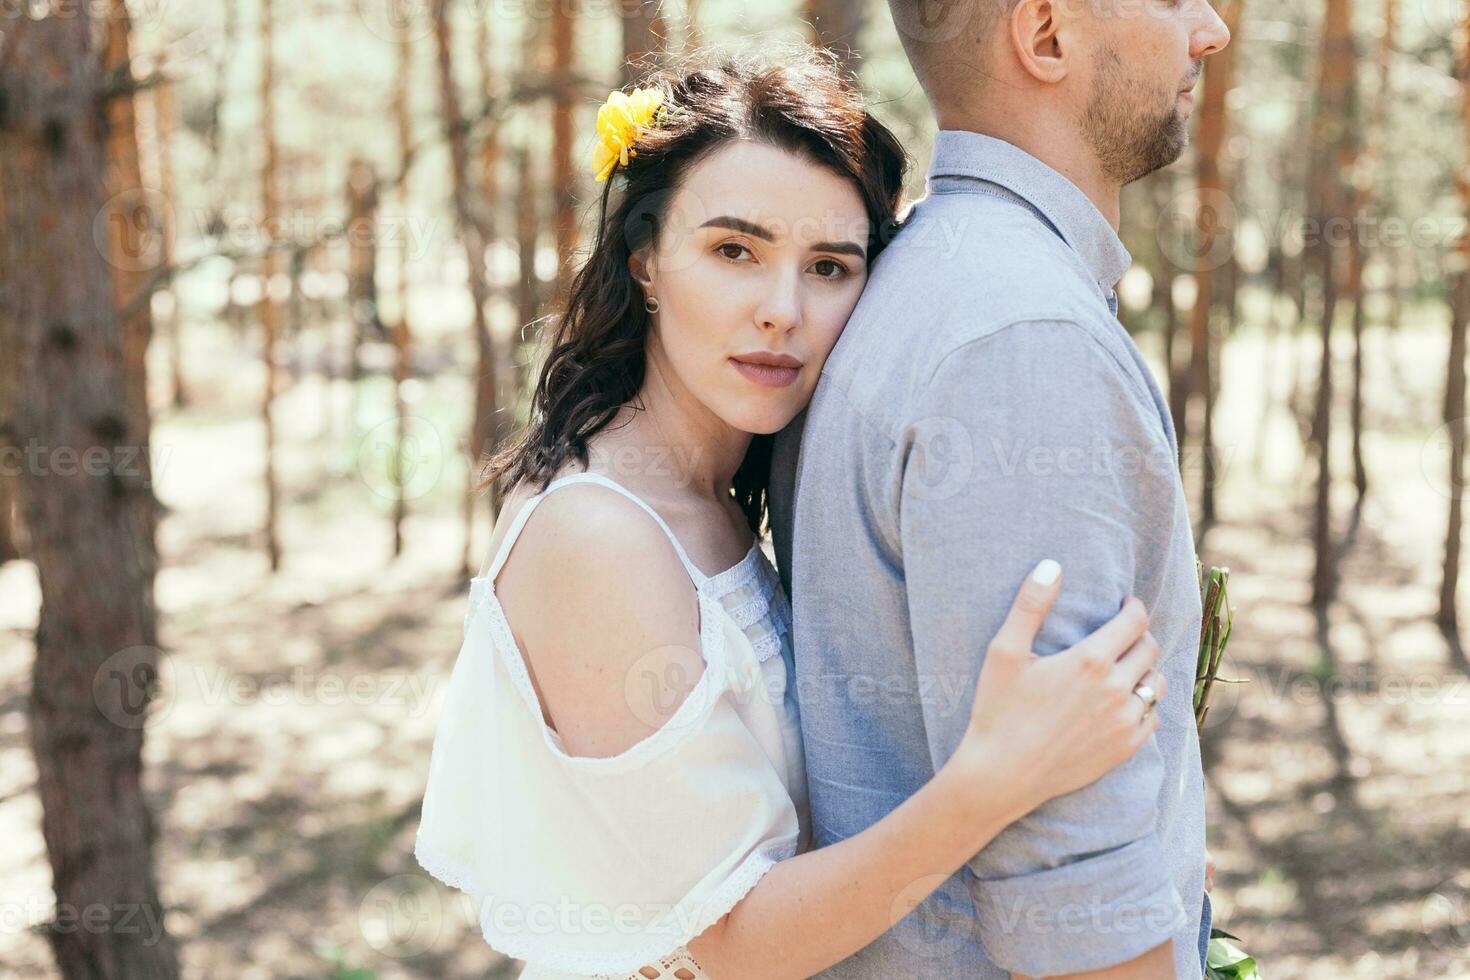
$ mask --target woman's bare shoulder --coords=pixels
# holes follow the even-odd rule
[[[661,727],[696,683],[704,666],[699,643],[699,606],[694,586],[665,532],[638,504],[604,487],[589,484],[563,487],[541,500],[525,523],[497,580],[495,591],[534,679],[546,713],[571,754],[601,757],[617,754]],[[515,500],[507,498],[506,517],[513,521]]]

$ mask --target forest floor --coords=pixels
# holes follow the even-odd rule
[[[180,939],[185,976],[241,979],[512,976],[515,968],[479,940],[467,902],[424,877],[411,854],[438,703],[459,645],[465,604],[459,495],[465,473],[451,439],[469,404],[460,381],[423,383],[413,405],[417,463],[404,555],[391,561],[390,506],[379,457],[392,422],[381,381],[366,382],[356,404],[308,379],[281,395],[284,566],[271,574],[262,547],[261,437],[248,351],[221,337],[193,376],[191,406],[159,413],[153,442],[158,494],[166,505],[157,588],[167,680],[148,732],[146,786],[161,827],[156,858],[171,932]],[[1244,939],[1272,980],[1470,977],[1470,683],[1433,623],[1447,496],[1438,414],[1444,328],[1427,320],[1422,330],[1369,334],[1367,464],[1373,481],[1354,543],[1340,561],[1341,596],[1320,625],[1310,609],[1312,468],[1303,463],[1296,422],[1282,409],[1260,425],[1266,384],[1282,395],[1295,369],[1308,379],[1317,362],[1310,337],[1289,348],[1245,330],[1227,344],[1220,422],[1219,521],[1204,534],[1203,559],[1230,567],[1238,620],[1225,673],[1249,682],[1219,689],[1205,738],[1211,847],[1218,865],[1215,921]],[[49,915],[51,896],[25,719],[39,591],[29,563],[0,566],[0,908],[0,975],[55,977],[46,944],[30,926]],[[1339,472],[1348,473],[1345,401],[1338,415]],[[1350,482],[1334,500],[1341,533],[1354,503]],[[478,563],[487,533],[482,519],[472,556]],[[1199,466],[1188,464],[1194,499]],[[1346,379],[1347,345],[1336,352]]]

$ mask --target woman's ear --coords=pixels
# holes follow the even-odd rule
[[[647,248],[636,250],[630,255],[628,265],[630,273],[637,282],[642,285],[647,293],[651,294],[653,289],[652,270]]]

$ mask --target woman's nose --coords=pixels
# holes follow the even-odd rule
[[[756,323],[764,330],[786,331],[801,324],[801,300],[798,275],[793,274],[782,274],[763,298],[756,311]]]

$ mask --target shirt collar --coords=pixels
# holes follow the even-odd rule
[[[928,177],[962,176],[986,181],[1008,191],[1044,219],[1084,261],[1105,293],[1112,291],[1131,263],[1131,257],[1115,230],[1093,203],[1073,182],[1037,158],[1006,141],[979,133],[957,130],[942,130],[936,135]]]

